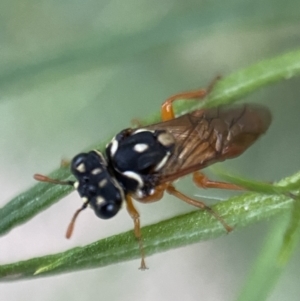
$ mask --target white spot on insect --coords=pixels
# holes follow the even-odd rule
[[[98,183],[98,185],[101,189],[102,188],[108,183],[108,180],[106,179],[104,179],[102,180]]]
[[[99,205],[103,204],[105,201],[106,200],[102,197],[98,196],[96,199],[96,204]]]
[[[104,163],[101,165],[105,164],[103,165],[107,166],[107,164],[106,160],[103,155],[102,153],[97,150],[93,150],[100,158],[101,159],[101,163]]]
[[[132,196],[136,199],[142,199],[146,196],[145,195],[142,190],[139,189],[134,192],[134,196]]]
[[[78,189],[79,185],[79,182],[77,180],[76,183],[75,181],[73,185],[75,189]]]
[[[110,152],[112,158],[115,154],[118,148],[118,141],[115,139],[113,139],[111,143],[111,145]]]
[[[122,201],[125,201],[126,199],[124,193],[124,191],[121,187],[116,179],[112,177],[111,180],[111,181],[114,185],[119,191],[121,195]]]
[[[139,144],[134,145],[133,150],[139,153],[141,153],[147,150],[149,147],[147,144],[141,143],[137,143]]]
[[[158,171],[159,170],[165,165],[168,160],[170,156],[170,152],[167,152],[167,153],[163,159],[157,164],[154,170],[154,171]]]
[[[143,132],[147,132],[154,133],[154,132],[155,131],[151,130],[141,128],[137,130],[133,133],[133,135],[136,134]]]
[[[143,187],[144,183],[141,176],[134,172],[130,171],[125,171],[127,172],[123,172],[123,175],[127,176],[129,178],[136,180],[138,182],[138,186],[141,187]]]
[[[81,198],[84,203],[87,203],[88,202],[88,198],[87,197],[83,197]]]
[[[175,139],[174,139],[173,135],[169,134],[171,133],[164,132],[160,134],[159,134],[157,138],[158,142],[160,142],[163,146],[168,147],[175,143]]]
[[[82,164],[79,164],[76,168],[77,171],[81,173],[84,173],[86,170],[85,164],[84,163],[80,163]]]
[[[91,173],[94,175],[96,175],[102,172],[102,169],[100,168],[95,168],[94,171],[93,169]]]

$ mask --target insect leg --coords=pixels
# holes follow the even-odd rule
[[[203,98],[208,94],[210,93],[216,83],[220,78],[220,76],[218,76],[211,82],[207,88],[208,89],[202,89],[191,91],[180,93],[174,95],[169,97],[162,105],[161,110],[161,116],[163,121],[166,121],[171,120],[175,118],[175,116],[173,108],[173,102],[179,99],[192,99]]]
[[[246,189],[242,187],[234,184],[225,182],[213,181],[209,180],[204,174],[198,171],[193,173],[193,180],[195,184],[199,187],[204,188],[217,188],[221,189],[238,190],[244,190]]]
[[[142,236],[140,228],[140,216],[133,204],[132,199],[130,196],[126,196],[126,200],[127,210],[129,214],[133,220],[134,224],[134,233],[136,238],[137,238],[141,255],[141,264],[140,269],[142,270],[146,270],[147,268],[145,262],[145,256],[143,244],[142,240]]]
[[[234,229],[226,223],[223,218],[210,207],[208,206],[203,202],[196,200],[193,199],[183,194],[179,191],[172,185],[171,184],[167,187],[166,191],[170,194],[175,196],[185,202],[196,207],[207,211],[212,215],[223,225],[227,232],[230,232]]]

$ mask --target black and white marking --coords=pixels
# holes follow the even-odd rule
[[[155,131],[144,129],[140,129],[136,130],[124,130],[114,137],[111,142],[107,147],[106,151],[108,160],[113,167],[117,180],[124,186],[125,193],[129,193],[140,198],[153,194],[156,183],[153,181],[149,181],[149,176],[153,175],[161,170],[167,162],[173,151],[175,143],[174,137],[169,133],[165,131]]]
[[[106,158],[99,152],[95,150],[87,153],[82,153],[76,156],[72,161],[71,166],[71,170],[77,180],[74,184],[75,189],[79,192],[83,202],[91,206],[98,217],[105,219],[113,217],[120,209],[125,200],[125,195],[130,194],[135,197],[140,198],[151,195],[155,192],[156,183],[155,176],[164,166],[167,162],[172,153],[175,143],[173,136],[165,131],[153,131],[145,129],[134,130],[128,129],[122,131],[113,138],[106,148]]]

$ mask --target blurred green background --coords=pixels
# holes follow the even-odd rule
[[[34,184],[32,176],[35,172],[47,173],[58,167],[62,158],[69,158],[88,146],[110,137],[123,128],[130,126],[130,119],[144,117],[158,111],[163,100],[174,93],[206,86],[218,73],[224,76],[254,63],[300,47],[300,2],[296,0],[226,0],[197,1],[193,0],[137,1],[128,0],[98,1],[47,1],[13,0],[0,2],[0,143],[1,177],[0,206],[4,205],[10,198]],[[11,301],[24,299],[39,300],[183,300],[235,300],[268,234],[268,230],[277,218],[235,232],[219,239],[155,255],[146,259],[150,268],[146,273],[138,272],[139,260],[99,269],[35,280],[0,284],[1,299]],[[257,180],[276,181],[299,170],[299,145],[300,79],[293,79],[268,87],[249,96],[245,101],[262,103],[270,107],[274,121],[266,136],[240,158],[223,163],[222,167]],[[6,263],[69,249],[132,228],[132,223],[125,210],[111,221],[100,221],[89,211],[84,213],[78,221],[74,237],[71,241],[64,240],[64,232],[73,212],[81,205],[77,194],[72,194],[43,213],[1,238],[0,249],[0,262]],[[146,206],[138,205],[143,224],[148,224],[194,209],[171,197],[165,197],[163,201]],[[268,300],[299,300],[299,256],[296,251],[294,257],[280,281]],[[197,190],[189,181],[184,180],[177,184],[184,191],[205,198],[226,198],[230,192]]]

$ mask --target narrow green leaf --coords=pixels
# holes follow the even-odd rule
[[[279,265],[283,267],[287,264],[290,259],[293,252],[299,241],[300,235],[300,200],[299,195],[296,200],[296,202],[293,202],[293,206],[292,208],[290,221],[288,226],[284,235],[283,243],[278,256],[277,260]]]
[[[0,234],[2,235],[6,233],[15,227],[25,222],[40,212],[46,209],[61,198],[70,193],[72,189],[71,187],[47,184],[43,183],[38,183],[30,189],[14,198],[8,203],[0,209]],[[54,178],[67,179],[70,175],[70,171],[65,169],[61,169],[51,174]]]
[[[280,181],[279,183],[269,184],[271,183],[261,182],[244,178],[227,173],[229,172],[224,172],[219,169],[217,170],[213,168],[220,177],[231,183],[233,183],[244,188],[248,190],[262,193],[279,194],[286,193],[290,193],[294,190],[296,194],[300,189],[300,172],[297,173]]]
[[[229,104],[266,85],[274,83],[280,80],[287,80],[300,74],[300,51],[298,50],[270,59],[262,61],[254,65],[230,75],[220,82],[208,97],[204,105],[207,106],[216,106],[224,104],[224,103]]]
[[[175,109],[178,114],[183,114],[189,111],[205,107],[206,108],[230,104],[237,101],[261,88],[282,80],[287,80],[300,75],[300,49],[274,58],[265,60],[223,78],[216,82],[211,93],[202,101],[179,101],[175,103]],[[158,120],[159,115],[157,114],[152,117],[145,120],[145,123],[150,123]]]
[[[137,241],[134,237],[132,230],[124,233],[95,242],[84,247],[78,247],[65,252],[0,266],[0,278],[4,281],[18,280],[22,279],[33,278],[84,269],[95,268],[128,260],[140,257]],[[225,230],[221,224],[207,212],[199,211],[195,211],[190,213],[182,215],[142,228],[145,250],[147,256],[159,252],[209,239],[226,234]],[[254,193],[247,193],[230,199],[225,202],[221,202],[213,207],[225,219],[228,224],[232,225],[235,229],[258,221],[271,216],[275,214],[284,212],[290,208],[293,200],[283,195],[266,195]]]

